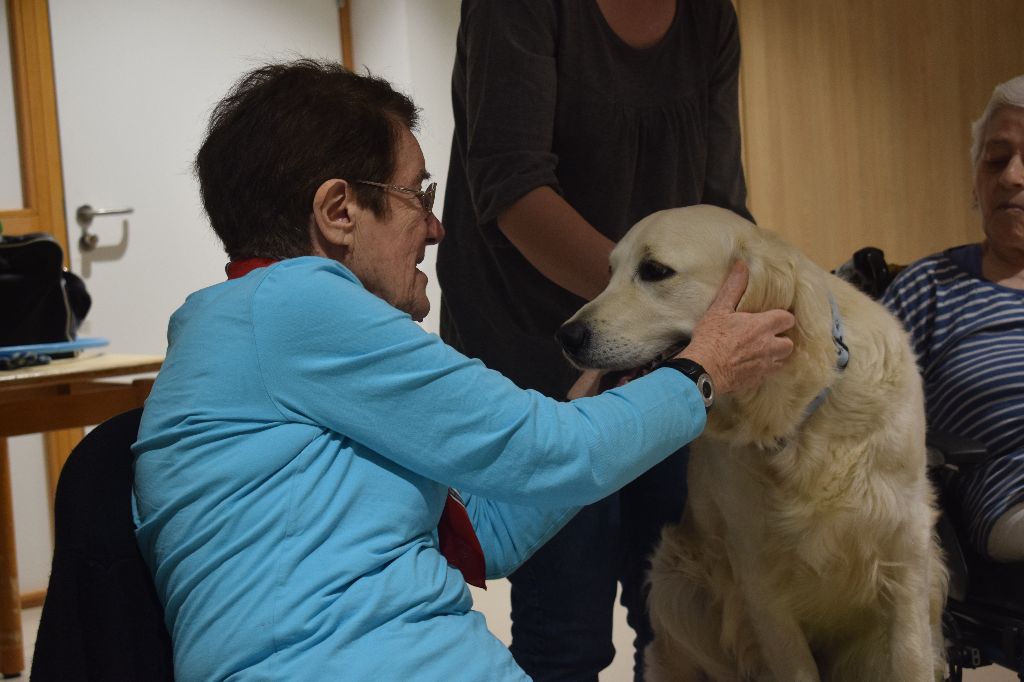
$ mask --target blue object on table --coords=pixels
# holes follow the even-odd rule
[[[17,355],[27,354],[44,355],[51,355],[61,353],[67,353],[92,348],[105,346],[109,344],[109,340],[101,337],[83,337],[73,341],[9,346],[0,346],[0,358],[11,358]]]

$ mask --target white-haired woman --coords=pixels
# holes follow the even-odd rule
[[[906,324],[918,353],[924,379],[929,427],[973,438],[985,444],[990,456],[986,462],[968,473],[958,491],[975,549],[998,561],[1024,561],[1024,74],[997,86],[982,116],[974,123],[971,153],[974,169],[974,192],[984,236],[981,242],[953,248],[916,262],[902,272],[886,292],[885,301]]]

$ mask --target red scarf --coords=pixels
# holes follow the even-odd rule
[[[449,488],[445,504],[438,526],[438,533],[440,550],[450,565],[458,569],[469,584],[486,589],[485,576],[486,572],[484,554],[465,507],[457,491]],[[229,280],[242,277],[254,270],[275,263],[279,259],[261,258],[249,258],[228,263],[225,269]]]

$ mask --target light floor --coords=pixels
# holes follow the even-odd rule
[[[486,594],[473,588],[474,597],[479,610],[484,611],[491,629],[499,638],[508,643],[510,626],[507,615],[507,606],[496,608],[508,603],[508,581],[492,581]],[[624,612],[618,614],[615,623],[614,641],[618,654],[610,667],[601,673],[600,682],[631,682],[632,678],[631,636],[625,625]],[[31,608],[23,611],[23,626],[25,642],[25,672],[21,679],[27,680],[31,665],[31,659],[38,627],[41,608]],[[1008,670],[994,666],[966,671],[964,676],[966,682],[1017,682],[1017,676]]]
[[[25,671],[22,676],[22,679],[28,679],[28,673],[31,669],[32,658],[41,612],[41,607],[35,607],[22,610],[22,621],[23,635],[25,647]]]

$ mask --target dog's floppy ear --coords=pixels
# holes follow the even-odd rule
[[[796,263],[790,251],[786,249],[769,233],[745,235],[737,244],[736,259],[745,261],[749,269],[749,281],[745,292],[736,309],[745,312],[760,312],[775,308],[792,309],[795,300],[797,283],[797,270]]]

